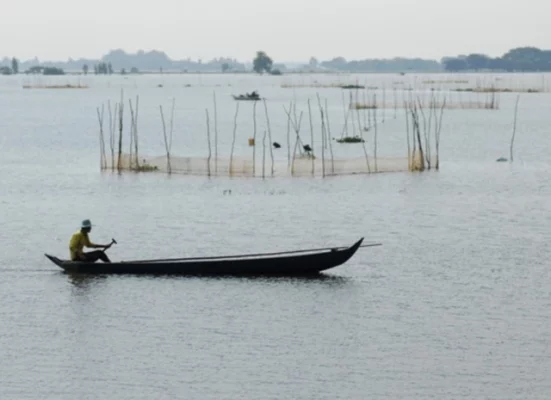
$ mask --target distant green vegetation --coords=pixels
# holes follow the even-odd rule
[[[11,67],[5,66],[0,66],[0,74],[3,75],[7,75],[18,74],[19,72],[19,62],[16,58],[12,58],[11,61]]]
[[[350,136],[340,138],[336,140],[339,143],[364,143],[365,141],[364,139],[356,135],[357,136],[349,137]]]
[[[94,65],[94,72],[96,75],[99,74],[106,74],[104,75],[110,74],[108,75],[113,74],[113,68],[111,62],[107,63],[103,62],[96,65]]]
[[[442,71],[442,66],[437,60],[427,60],[418,58],[410,59],[403,58],[383,59],[368,59],[347,61],[344,57],[336,57],[331,60],[319,62],[318,66],[324,69],[346,72],[390,72],[401,73],[414,71],[425,72],[438,72]]]
[[[270,73],[272,68],[273,62],[273,60],[263,51],[258,51],[254,60],[253,61],[253,69],[255,72],[260,74],[264,72]]]
[[[53,75],[64,75],[65,73],[63,69],[55,67],[34,66],[25,71],[26,74],[34,74]]]
[[[521,47],[512,49],[500,57],[492,58],[483,54],[471,54],[463,56],[445,58],[441,61],[446,71],[454,72],[469,71],[482,71],[535,72],[551,71],[551,50],[543,50],[533,47]]]
[[[260,74],[264,72],[274,75],[282,75],[281,69],[273,69],[273,60],[263,51],[258,51],[253,61],[253,71]]]
[[[43,69],[43,75],[64,75],[65,73],[61,68],[51,67],[46,67],[44,68]]]
[[[63,75],[64,71],[60,68],[54,67],[46,67],[37,65],[31,67],[24,72],[27,74],[32,74],[55,75]],[[11,67],[5,66],[0,66],[0,74],[5,75],[19,74],[19,62],[16,58],[12,58],[11,63]]]
[[[19,73],[19,61],[14,57],[11,62],[11,69],[14,75]]]

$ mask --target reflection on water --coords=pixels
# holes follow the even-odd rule
[[[281,284],[306,285],[314,283],[323,283],[324,285],[333,286],[348,284],[353,282],[352,278],[324,273],[305,275],[274,275],[270,276],[264,275],[197,275],[171,274],[111,274],[97,274],[62,271],[60,274],[66,275],[70,283],[76,287],[82,289],[86,289],[99,283],[103,283],[110,278],[117,279],[127,279],[150,280],[165,280],[169,279],[176,280],[195,280],[199,279],[207,282],[211,281],[215,282],[232,281],[244,283],[251,282],[269,284]]]
[[[82,289],[87,289],[91,286],[104,281],[109,277],[106,275],[82,274],[77,273],[65,272],[60,273],[67,276],[69,282],[77,288]]]
[[[347,277],[331,275],[324,273],[313,275],[308,275],[302,276],[298,275],[294,276],[273,276],[269,277],[263,276],[257,276],[235,277],[233,278],[245,282],[252,280],[271,284],[284,283],[286,284],[301,285],[315,284],[322,283],[329,286],[334,285],[342,285],[353,282],[353,279]]]

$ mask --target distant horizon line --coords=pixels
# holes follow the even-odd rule
[[[300,65],[309,64],[312,57],[318,60],[318,62],[331,61],[335,59],[342,58],[348,62],[353,61],[376,60],[386,61],[399,60],[415,60],[432,61],[440,63],[442,58],[450,57],[452,56],[444,56],[439,59],[432,58],[397,56],[382,58],[384,57],[347,58],[343,56],[333,56],[326,59],[314,56],[312,56],[308,59],[304,60],[285,60],[281,61],[272,58],[275,64],[296,65]],[[62,63],[82,61],[105,61],[104,58],[114,51],[112,49],[99,58],[91,57],[68,57],[64,59],[48,58],[42,58],[35,56],[28,58],[24,58],[16,56],[8,56],[6,55],[0,56],[0,61],[16,59],[21,63],[25,63],[35,61],[51,63]],[[179,62],[186,61],[208,63],[221,59],[234,61],[238,63],[247,64],[253,64],[254,56],[247,60],[238,59],[234,57],[223,56],[213,57],[208,59],[187,57],[185,58],[172,58],[165,52],[159,50],[143,51],[144,56],[152,52],[157,52],[165,54],[170,61]],[[139,52],[130,53],[124,52],[130,56],[137,56]]]
[[[207,59],[199,57],[194,59],[190,56],[179,58],[172,58],[166,51],[157,49],[146,50],[140,49],[133,52],[120,48],[112,48],[99,57],[94,57],[84,56],[76,57],[68,56],[64,59],[48,58],[41,58],[37,56],[26,58],[4,55],[0,57],[0,61],[10,60],[15,58],[21,63],[26,63],[38,60],[39,62],[54,63],[64,63],[82,61],[102,61],[111,54],[119,52],[129,56],[146,55],[157,53],[166,56],[169,61],[178,62],[186,61],[208,63],[218,60],[231,60],[238,63],[245,64],[252,64],[256,52],[247,60],[240,59],[230,56],[223,56],[211,57]],[[309,64],[311,58],[315,58],[318,62],[331,61],[335,59],[342,58],[348,62],[352,61],[377,60],[385,61],[400,60],[420,60],[441,63],[443,59],[463,57],[472,54],[483,55],[492,58],[496,58],[484,53],[477,52],[473,53],[462,53],[455,55],[442,56],[438,58],[417,56],[411,57],[397,55],[390,57],[375,57],[349,58],[338,55],[329,57],[325,59],[315,56],[310,56],[303,60],[284,60],[280,61],[273,58],[274,64],[293,65],[302,65]],[[524,46],[511,47],[508,51],[519,48],[532,48],[546,51],[548,50],[534,46],[526,45]],[[269,52],[265,51],[268,56],[270,56]]]
[[[54,63],[62,63],[73,62],[81,60],[92,61],[101,61],[106,57],[113,53],[121,52],[129,56],[146,55],[156,53],[164,55],[171,61],[188,61],[197,62],[199,61],[208,63],[219,59],[230,60],[243,64],[252,63],[256,53],[255,51],[250,58],[245,60],[230,56],[221,56],[211,57],[207,59],[199,57],[193,58],[190,56],[179,58],[172,58],[166,51],[157,49],[148,50],[140,49],[133,52],[128,51],[121,48],[112,48],[99,57],[82,56],[78,57],[67,56],[65,59],[55,58],[42,58],[35,56],[26,58],[15,56],[8,56],[6,55],[0,56],[0,60],[12,59],[15,58],[20,62],[30,62],[36,60],[43,62]],[[270,56],[269,51],[264,52],[273,59],[275,64],[308,64],[313,57],[320,62],[329,61],[340,58],[350,61],[376,60],[389,61],[398,59],[407,60],[413,60],[434,61],[439,63],[445,58],[462,56],[475,53],[458,54],[454,56],[428,57],[414,56],[410,57],[397,55],[389,57],[375,57],[349,58],[339,55],[323,58],[312,55],[302,60],[292,60],[290,59],[282,61],[277,60]],[[533,46],[524,46],[528,48]]]
[[[481,53],[472,53],[443,56],[439,60],[419,57],[405,57],[349,59],[339,55],[325,60],[311,55],[307,61],[284,61],[272,60],[265,71],[277,74],[291,70],[329,71],[370,72],[436,72],[442,70],[501,70],[551,70],[551,51],[532,46],[523,46],[510,48],[503,55],[496,57]],[[219,56],[204,60],[199,57],[196,61],[190,57],[179,59],[173,59],[165,51],[140,49],[131,53],[121,48],[111,48],[99,58],[69,57],[65,61],[41,59],[37,56],[27,59],[5,56],[0,61],[0,73],[5,74],[17,73],[20,67],[30,70],[36,67],[47,68],[53,67],[68,70],[78,70],[83,69],[85,74],[92,68],[95,74],[112,73],[116,70],[125,73],[128,68],[132,74],[141,71],[163,71],[203,72],[214,69],[220,69],[224,72],[242,72],[251,68],[256,62],[255,58],[259,52],[271,57],[268,52],[260,50],[255,52],[253,57],[245,62],[233,57]],[[6,62],[9,66],[3,66]]]

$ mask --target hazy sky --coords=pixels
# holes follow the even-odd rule
[[[342,56],[348,59],[383,58],[398,56],[431,58],[477,52],[497,57],[513,47],[530,45],[551,50],[551,2],[547,0],[337,0],[125,0],[94,0],[85,2],[72,0],[36,0],[14,1],[3,0],[0,6],[0,56],[15,56],[21,59],[36,57],[43,60],[63,60],[83,57],[98,58],[111,49],[120,48],[130,52],[155,49],[164,51],[173,59],[190,58],[207,60],[219,56],[234,57],[242,61],[250,61],[257,50],[265,50],[275,61],[304,61],[314,56],[321,60]]]

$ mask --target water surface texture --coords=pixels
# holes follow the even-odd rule
[[[443,122],[440,171],[284,179],[210,178],[195,176],[100,172],[97,107],[118,101],[122,87],[126,101],[140,95],[140,147],[145,154],[164,154],[159,105],[169,110],[173,96],[176,100],[173,154],[207,156],[205,108],[211,108],[214,91],[218,100],[220,151],[228,156],[236,104],[230,95],[258,90],[267,100],[275,140],[285,142],[287,120],[282,107],[296,97],[298,109],[307,112],[307,98],[317,104],[316,94],[329,102],[333,131],[339,134],[343,124],[342,90],[333,88],[281,88],[282,83],[318,80],[390,85],[396,80],[443,79],[440,75],[408,77],[378,75],[289,77],[199,75],[72,77],[50,78],[64,83],[85,82],[90,88],[69,90],[22,89],[22,85],[41,78],[0,77],[0,239],[3,250],[0,262],[0,398],[14,399],[547,399],[551,390],[550,329],[551,305],[549,227],[551,220],[550,144],[551,96],[545,92],[520,95],[514,163],[495,163],[496,158],[508,156],[516,93],[500,93],[500,110],[445,110]],[[91,239],[107,244],[113,236],[119,242],[108,251],[112,259],[153,258],[233,254],[352,244],[361,237],[384,246],[361,249],[350,261],[316,279],[282,278],[278,279],[114,276],[86,277],[64,274],[44,257],[45,252],[66,258],[69,238],[85,217],[95,224]],[[387,110],[387,121],[379,127],[380,155],[407,156],[404,110]],[[235,152],[246,154],[252,127],[251,104],[243,104]],[[507,75],[507,81],[526,86],[550,78],[542,75]],[[363,153],[356,147],[346,147],[339,154]]]

